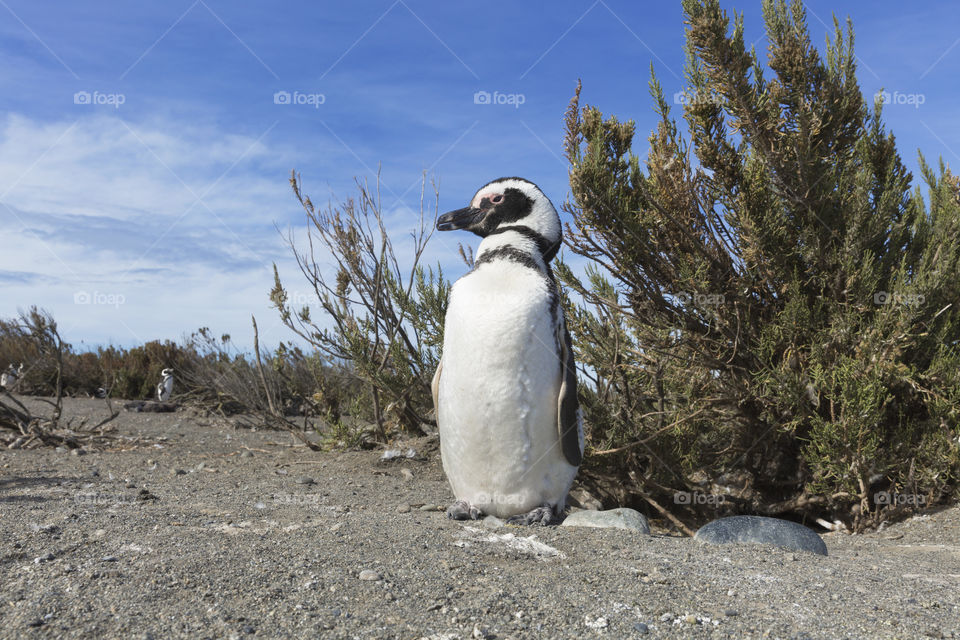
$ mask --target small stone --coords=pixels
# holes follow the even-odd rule
[[[752,543],[769,544],[791,550],[806,551],[826,556],[827,548],[820,536],[807,527],[791,521],[759,516],[732,516],[713,521],[702,527],[697,531],[694,537],[701,542],[715,544],[738,543]]]
[[[255,628],[251,625],[247,625],[243,626],[242,631],[247,634],[251,634],[255,633]]]
[[[608,627],[608,622],[607,618],[602,616],[598,617],[594,620],[589,616],[585,616],[585,622],[586,626],[597,631],[602,631]]]
[[[724,611],[724,615],[728,617],[734,617],[738,616],[738,612],[735,610],[731,609],[727,609],[725,610]]]
[[[300,476],[295,479],[295,483],[299,484],[308,485],[314,484],[314,479],[310,477],[306,476]]]
[[[479,640],[483,640],[494,637],[490,633],[486,627],[482,627],[475,623],[472,634],[472,638]]]
[[[642,622],[635,622],[632,626],[637,633],[641,635],[645,635],[649,633],[649,629],[648,625]]]
[[[419,506],[419,511],[424,512],[432,511],[436,511],[437,510],[437,506],[433,504],[423,504],[420,508]]]
[[[82,449],[72,449],[71,451],[71,455],[74,456],[79,456],[86,455],[86,451]]]
[[[413,473],[410,469],[404,468],[400,472],[404,480],[412,480],[414,476],[413,477]]]
[[[186,475],[187,472],[185,470],[177,468],[178,469],[171,469],[170,474],[173,475]]]
[[[54,560],[55,556],[51,553],[47,553],[33,559],[34,564],[40,564],[44,562],[48,562]]]
[[[134,483],[130,482],[129,482],[125,484],[125,488],[132,489],[136,488],[136,486]]]
[[[118,561],[118,557],[111,555],[107,555],[102,558],[103,563],[104,562],[114,562]]]
[[[365,569],[360,572],[358,576],[359,579],[365,581],[377,581],[381,579],[380,574],[373,570]]]
[[[409,513],[411,510],[411,506],[408,504],[404,503],[399,505],[398,504],[397,509],[396,509],[398,513]]]
[[[240,455],[241,458],[253,458],[254,454],[250,451],[244,450]]]
[[[692,614],[688,614],[683,619],[684,623],[693,625],[697,624],[698,621],[696,616]]]
[[[649,524],[645,516],[632,509],[626,508],[618,508],[604,511],[585,510],[572,513],[564,520],[561,526],[571,526],[603,528],[614,528],[634,530],[644,534],[650,534]]]

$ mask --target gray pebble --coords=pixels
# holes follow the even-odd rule
[[[827,548],[820,536],[807,527],[790,521],[760,516],[733,516],[716,520],[700,528],[695,535],[695,539],[711,544],[738,543],[754,543],[769,544],[791,550],[806,551],[826,556]]]
[[[310,477],[306,476],[300,476],[295,479],[296,484],[302,484],[307,485],[314,484],[314,479]]]
[[[86,455],[87,452],[82,449],[72,449],[71,451],[71,455],[74,456],[79,456]]]
[[[171,469],[170,474],[173,475],[184,475],[188,472],[182,469]]]
[[[649,524],[645,516],[632,509],[626,508],[618,508],[604,511],[585,510],[572,513],[563,521],[562,526],[571,526],[605,528],[616,528],[634,530],[646,534],[650,533]]]
[[[377,581],[381,579],[380,574],[372,570],[367,569],[361,571],[358,576],[359,579],[365,581]]]
[[[118,557],[111,555],[107,555],[102,558],[102,561],[107,562],[114,562],[118,561]]]
[[[641,635],[645,635],[649,633],[649,629],[648,625],[642,622],[637,622],[632,625],[634,630]]]
[[[433,504],[425,504],[420,507],[419,506],[419,511],[424,512],[431,511],[435,511],[437,510],[437,506]]]
[[[250,451],[244,450],[240,455],[241,458],[253,458],[254,454]]]
[[[397,506],[397,512],[400,513],[409,513],[411,510],[411,506],[408,504],[404,503]]]

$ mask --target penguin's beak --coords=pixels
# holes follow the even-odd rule
[[[462,229],[470,227],[483,213],[482,209],[468,207],[446,213],[438,217],[436,225],[437,230],[444,231]]]

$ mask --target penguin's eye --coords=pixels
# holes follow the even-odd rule
[[[502,199],[504,199],[502,194],[493,195],[490,199],[493,204],[498,204],[504,200]]]

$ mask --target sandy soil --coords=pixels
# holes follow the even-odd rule
[[[242,638],[251,637],[398,638],[960,638],[960,509],[929,513],[866,536],[826,535],[829,557],[756,546],[705,546],[688,538],[570,527],[498,528],[448,521],[441,510],[452,498],[440,468],[437,441],[426,439],[405,442],[417,452],[416,458],[382,463],[379,452],[311,453],[282,433],[241,431],[178,414],[123,414],[116,423],[120,434],[151,439],[130,450],[75,454],[54,450],[1,451],[0,465],[0,638]],[[67,415],[97,415],[104,411],[98,401],[71,400]]]

